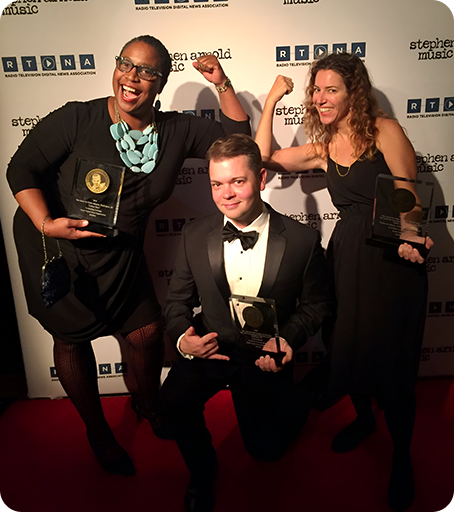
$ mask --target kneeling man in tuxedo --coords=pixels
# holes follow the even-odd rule
[[[175,439],[191,475],[191,480],[185,495],[185,510],[203,512],[212,510],[214,503],[214,481],[217,469],[217,458],[204,418],[204,405],[214,395],[227,386],[231,392],[239,427],[247,453],[259,460],[274,460],[280,458],[303,426],[320,389],[311,374],[300,384],[293,384],[292,360],[294,353],[311,335],[315,334],[330,311],[331,301],[327,279],[327,271],[319,232],[278,213],[261,200],[260,192],[265,188],[267,172],[262,166],[260,149],[248,135],[235,134],[214,142],[208,153],[210,179],[213,199],[220,212],[191,221],[184,226],[164,311],[168,336],[177,346],[178,355],[161,389],[156,410],[162,419],[165,436]],[[231,294],[274,299],[280,335],[280,350],[285,353],[281,364],[267,354],[259,355],[252,363],[239,342],[240,332],[233,322],[229,299]],[[277,352],[276,340],[272,337],[264,347],[268,351]],[[201,306],[201,312],[194,317],[194,308]],[[246,240],[241,239],[243,231],[247,233]]]

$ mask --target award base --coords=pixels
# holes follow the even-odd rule
[[[242,351],[241,352],[242,356],[246,362],[251,363],[255,363],[255,361],[261,357],[266,357],[267,355],[271,358],[275,360],[276,366],[280,367],[284,366],[283,365],[282,361],[286,354],[286,353],[281,351],[277,352],[266,351],[264,350],[250,349],[242,347]]]
[[[396,251],[401,244],[406,243],[410,245],[414,248],[418,250],[419,253],[425,260],[431,250],[426,248],[425,244],[411,241],[412,240],[396,239],[383,237],[381,238],[376,236],[375,238],[370,237],[366,239],[366,242],[371,245],[384,248],[395,247]]]
[[[119,229],[114,227],[104,226],[106,225],[98,224],[90,221],[89,225],[78,229],[81,231],[89,231],[97,233],[102,234],[109,237],[116,237],[119,233]],[[70,216],[70,218],[81,220],[85,220],[78,217]]]
[[[407,243],[419,251],[420,255],[425,259],[429,252],[425,245],[434,189],[433,183],[385,174],[379,174],[376,178],[375,190],[374,209],[372,221],[372,231],[367,243],[383,247],[397,247],[403,243]]]

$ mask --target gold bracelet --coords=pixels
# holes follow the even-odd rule
[[[47,215],[43,220],[41,226],[41,232],[43,236],[44,234],[44,225],[47,220],[52,218],[51,215]]]
[[[226,79],[223,85],[219,86],[215,86],[218,93],[222,93],[226,91],[229,87],[233,87],[229,78],[226,78]]]
[[[41,231],[43,247],[45,260],[45,264],[49,262],[46,246],[44,229],[44,225],[47,220],[52,218],[51,215],[47,215],[43,220],[42,224],[41,225]],[[59,257],[63,256],[62,255],[60,244],[58,239],[56,239],[56,241],[59,253]]]

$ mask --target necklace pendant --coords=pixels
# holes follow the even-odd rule
[[[121,123],[115,123],[117,124],[112,124],[110,127],[110,131],[113,138],[117,141],[121,139],[125,133],[123,127]]]
[[[129,136],[133,139],[137,141],[141,138],[143,134],[142,133],[140,130],[132,130],[130,131],[129,132]]]
[[[139,130],[130,130],[128,125],[120,118],[118,122],[110,126],[110,132],[115,142],[117,149],[124,164],[134,172],[138,173],[142,172],[148,174],[154,170],[159,151],[158,144],[158,133],[155,123],[148,125],[143,132]]]
[[[335,135],[335,146],[336,152],[335,161],[334,159],[336,170],[337,172],[340,177],[346,177],[349,173],[354,161],[351,163],[347,170],[345,174],[343,174],[339,171],[338,162],[338,158],[337,139],[337,132]]]
[[[147,174],[151,173],[154,170],[156,162],[153,160],[151,160],[146,163],[142,165],[142,172],[146,173]]]

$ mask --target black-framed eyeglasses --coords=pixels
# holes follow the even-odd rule
[[[146,66],[135,65],[129,60],[120,56],[115,56],[117,69],[124,73],[130,72],[134,68],[136,68],[138,77],[144,80],[150,81],[154,80],[156,76],[162,77],[162,73],[150,67]]]

